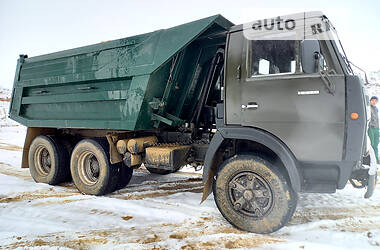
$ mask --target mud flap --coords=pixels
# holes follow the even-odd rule
[[[211,193],[212,192],[212,188],[213,180],[215,172],[214,169],[210,169],[210,174],[209,172],[208,178],[205,183],[204,185],[202,199],[200,203],[203,203]]]
[[[32,142],[37,136],[42,135],[54,134],[56,130],[57,129],[48,128],[32,127],[28,127],[23,149],[22,163],[21,166],[23,168],[29,168],[28,158],[29,150],[30,146]]]
[[[373,194],[375,189],[376,183],[376,175],[369,175],[368,181],[368,185],[367,190],[364,196],[364,198],[370,198]]]
[[[373,195],[375,188],[376,184],[377,170],[377,166],[376,157],[373,149],[371,148],[373,147],[369,147],[370,160],[370,164],[368,172],[369,177],[368,178],[368,183],[367,190],[364,196],[364,198],[369,198]]]
[[[107,140],[109,144],[110,159],[110,163],[113,164],[115,164],[123,161],[123,160],[120,154],[118,153],[117,148],[114,143],[112,139],[112,135],[106,135]]]
[[[208,172],[207,173],[207,178],[204,182],[203,196],[202,197],[201,203],[203,203],[211,193],[212,192],[212,188],[215,176],[216,172],[217,174],[218,166],[220,166],[222,164],[223,160],[223,158],[221,154],[217,152],[214,160]],[[203,175],[203,179],[205,176],[206,175]],[[205,173],[205,168],[204,171]]]

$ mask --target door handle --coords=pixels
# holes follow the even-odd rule
[[[236,69],[236,79],[240,79],[241,77],[241,65],[238,65]]]
[[[248,109],[258,109],[259,105],[255,102],[251,102],[245,105],[243,104],[242,103],[241,107],[243,110]]]

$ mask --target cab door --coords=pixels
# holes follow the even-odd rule
[[[329,76],[328,81],[334,89],[327,88],[326,81],[319,73],[306,74],[302,72],[302,66],[300,60],[300,41],[290,40],[251,40],[243,39],[243,44],[241,66],[242,71],[240,81],[237,85],[241,93],[234,98],[240,98],[240,111],[241,125],[258,128],[269,132],[284,142],[291,150],[299,161],[341,161],[343,152],[345,117],[345,80],[343,74],[338,74],[336,70]]]

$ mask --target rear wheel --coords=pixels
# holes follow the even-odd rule
[[[103,195],[114,191],[119,180],[119,174],[118,169],[120,164],[111,164],[108,155],[108,148],[106,142],[102,140],[85,139],[79,142],[75,147],[72,153],[70,168],[73,181],[76,186],[82,193],[94,195]]]
[[[216,204],[219,210],[226,219],[233,225],[240,229],[256,233],[270,233],[276,231],[285,225],[289,221],[295,210],[297,201],[296,194],[289,185],[284,175],[274,166],[264,159],[253,155],[240,155],[232,158],[224,162],[219,171],[213,186],[213,191]]]
[[[49,136],[44,136],[42,135],[35,138],[31,144],[29,151],[28,158],[29,167],[32,178],[37,182],[45,183],[53,185],[60,183],[68,179],[70,175],[69,164],[69,154],[61,144],[56,138]]]

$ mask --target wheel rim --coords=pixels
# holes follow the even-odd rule
[[[86,184],[87,185],[92,185],[96,184],[99,179],[100,172],[100,168],[98,159],[96,157],[92,152],[87,151],[82,153],[79,157],[79,176],[82,182]]]
[[[34,159],[34,164],[36,167],[37,172],[42,176],[48,176],[51,170],[51,159],[50,154],[46,147],[41,145],[42,146],[38,146],[36,152],[35,150]]]
[[[267,181],[260,176],[252,172],[242,172],[236,175],[229,181],[228,186],[228,194],[229,198],[234,210],[238,212],[255,218],[260,219],[270,212],[273,204],[273,193]]]

